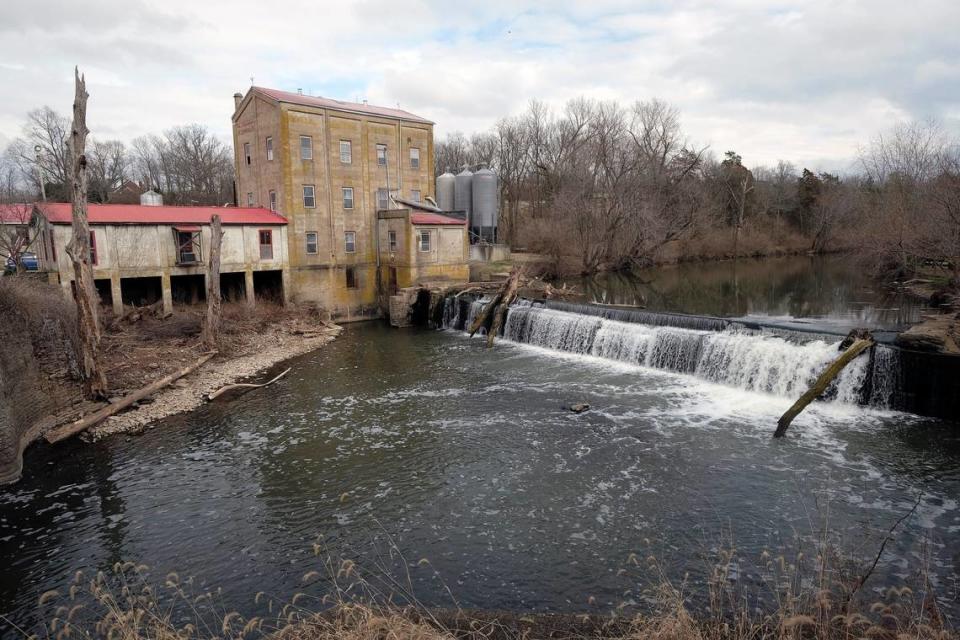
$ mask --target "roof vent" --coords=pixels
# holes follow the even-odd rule
[[[140,195],[140,204],[143,206],[163,206],[163,196],[152,189]]]

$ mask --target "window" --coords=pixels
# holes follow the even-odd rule
[[[376,146],[377,164],[380,166],[385,166],[387,163],[387,145],[383,144],[377,144]]]
[[[177,264],[195,264],[201,261],[200,241],[201,235],[199,229],[188,229],[175,227],[174,232],[176,237],[177,247]]]
[[[318,236],[317,232],[306,232],[306,254],[318,254]]]
[[[388,233],[388,239],[389,251],[392,253],[396,252],[398,247],[397,238],[397,232],[391,229]]]
[[[418,203],[421,202],[421,191],[419,190],[412,190],[411,193],[411,200]]]
[[[98,265],[98,256],[96,238],[95,231],[91,230],[90,233],[90,265]]]
[[[356,250],[356,233],[353,231],[348,231],[344,233],[345,243],[345,253],[354,253]]]
[[[254,195],[252,192],[248,192],[247,195],[247,206],[251,207],[254,206]]]
[[[342,193],[343,209],[354,209],[354,193],[352,187],[342,187]]]
[[[315,208],[315,189],[314,185],[303,185],[303,206],[306,208]]]
[[[267,161],[273,161],[274,157],[273,150],[273,141],[272,137],[266,137],[265,145],[266,151],[266,157]]]
[[[260,230],[258,234],[259,236],[260,260],[273,260],[272,230]]]
[[[309,136],[300,136],[300,154],[301,160],[312,160],[313,156],[312,151],[312,138]]]
[[[429,252],[431,249],[431,231],[419,231],[419,247],[421,252]]]
[[[349,289],[353,289],[357,288],[356,271],[354,267],[348,267],[345,269],[346,281],[346,287]]]
[[[387,189],[382,188],[377,190],[376,197],[378,210],[387,210],[389,207],[389,195]]]
[[[244,143],[243,145],[245,160],[246,165],[251,165],[252,160],[251,157],[251,147],[250,143]]]
[[[340,159],[341,163],[348,164],[352,164],[352,148],[351,141],[347,140],[341,140],[339,144],[340,152]]]
[[[410,164],[411,168],[418,169],[420,166],[420,157],[419,148],[410,148],[409,152],[410,156]]]
[[[276,191],[272,190],[269,193],[269,205],[271,211],[276,212],[277,210],[277,196]]]

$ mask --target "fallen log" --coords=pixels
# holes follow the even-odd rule
[[[521,271],[518,269],[513,272],[508,280],[499,306],[494,312],[492,324],[487,334],[487,348],[492,347],[506,317],[509,306],[514,301],[517,296],[517,290],[519,286]]]
[[[238,383],[227,385],[216,391],[208,395],[208,400],[212,401],[226,392],[237,389],[249,389],[266,387],[274,383],[285,376],[292,369],[288,368],[272,379],[265,383],[260,384],[248,383]]]
[[[482,327],[487,327],[489,333],[490,325],[492,321],[492,315],[499,307],[507,291],[511,286],[520,276],[520,268],[514,268],[509,277],[503,282],[494,298],[489,302],[477,316],[474,321],[468,329],[468,332],[471,337]],[[514,285],[514,292],[516,288]]]
[[[780,418],[773,437],[778,438],[783,436],[794,419],[802,410],[825,391],[832,380],[838,376],[844,368],[860,354],[875,343],[868,331],[854,330],[841,344],[841,348],[847,348],[840,356],[823,371],[814,383]]]
[[[93,413],[70,424],[50,430],[44,436],[49,443],[55,443],[77,434],[97,424],[111,416],[167,386],[182,377],[194,371],[216,355],[216,351],[206,354],[192,364],[150,384]]]

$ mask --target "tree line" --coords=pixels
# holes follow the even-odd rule
[[[221,205],[235,202],[233,158],[231,148],[216,137],[203,125],[189,124],[174,127],[160,134],[151,134],[137,137],[128,145],[118,140],[103,140],[92,137],[87,147],[88,176],[88,198],[92,203],[139,202],[139,192],[152,189],[163,195],[165,204]],[[50,107],[44,106],[28,113],[20,135],[0,154],[0,202],[34,201],[41,196],[41,179],[47,199],[53,201],[69,201],[69,154],[67,146],[70,133],[70,120]]]
[[[509,243],[549,254],[559,264],[585,272],[649,265],[671,249],[678,257],[723,256],[768,253],[777,250],[822,252],[841,249],[857,251],[883,272],[902,276],[930,264],[949,268],[960,283],[960,145],[934,122],[904,123],[872,139],[859,151],[857,165],[845,176],[799,168],[786,160],[771,166],[750,166],[733,150],[717,158],[710,150],[689,140],[682,131],[679,110],[657,98],[631,104],[576,98],[557,112],[534,100],[522,115],[501,119],[491,130],[468,137],[456,132],[435,143],[436,173],[485,163],[499,175],[501,195],[500,237]]]

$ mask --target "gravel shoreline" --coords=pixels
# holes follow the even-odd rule
[[[338,326],[332,325],[317,336],[287,335],[278,338],[278,343],[260,351],[222,359],[218,356],[194,372],[155,394],[151,402],[109,418],[102,423],[88,430],[82,437],[93,442],[111,435],[141,431],[162,418],[192,410],[207,402],[207,395],[223,387],[258,373],[285,360],[318,349],[335,339],[343,329]]]

